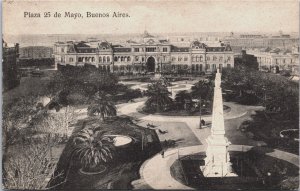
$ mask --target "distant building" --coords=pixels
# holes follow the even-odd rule
[[[93,65],[99,68],[105,72],[126,73],[153,72],[177,73],[180,72],[189,73],[212,72],[221,67],[234,67],[234,61],[232,49],[229,45],[221,43],[218,41],[210,44],[206,44],[197,40],[181,44],[173,44],[167,39],[155,37],[146,32],[145,32],[142,39],[138,41],[127,41],[127,43],[118,45],[114,45],[108,42],[95,41],[83,42],[59,42],[55,43],[54,48],[55,64],[65,65],[82,66],[86,64]]]
[[[299,62],[299,45],[293,47],[292,50],[287,49],[283,50],[278,48],[270,49],[272,48],[257,49],[253,50],[249,50],[248,52],[256,57],[259,65],[259,69],[262,70],[267,70],[273,72],[284,70],[287,70],[294,71],[298,70]]]
[[[20,54],[19,58],[22,59],[30,59],[47,58],[52,58],[53,56],[53,49],[52,47],[38,46],[30,46],[26,47],[20,47]]]
[[[235,57],[235,67],[241,66],[254,69],[257,70],[258,70],[258,64],[259,66],[257,59],[258,58],[253,55],[249,54],[247,54],[246,50],[241,50],[241,54]]]
[[[6,43],[3,41],[2,40],[3,44],[2,50],[3,54],[2,66],[3,72],[3,91],[5,91],[15,87],[19,85],[20,81],[20,77],[19,77],[17,64],[19,55],[19,44],[17,44],[10,46]]]
[[[228,43],[232,46],[240,46],[245,49],[252,48],[263,48],[267,47],[274,48],[278,47],[283,49],[290,48],[298,44],[299,42],[299,37],[292,37],[289,35],[280,33],[280,34],[276,36],[270,36],[255,34],[242,34],[238,37],[233,35],[225,37],[221,40]]]
[[[44,67],[48,68],[55,65],[54,64],[53,49],[52,47],[40,46],[29,46],[25,47],[20,47],[20,54],[19,61],[19,65],[23,67],[33,67],[31,66],[38,67]]]

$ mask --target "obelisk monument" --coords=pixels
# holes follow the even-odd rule
[[[206,151],[205,166],[199,166],[205,177],[213,177],[238,176],[232,172],[231,164],[228,149],[230,143],[225,136],[225,129],[223,111],[222,91],[221,86],[221,75],[217,69],[215,81],[213,104],[212,123],[211,134],[206,140],[208,145]]]

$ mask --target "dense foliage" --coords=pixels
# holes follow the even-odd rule
[[[233,92],[232,101],[236,101],[243,104],[261,104],[265,106],[267,111],[275,112],[280,113],[282,117],[289,119],[293,119],[298,118],[299,106],[299,90],[298,83],[291,81],[284,77],[279,75],[267,73],[263,73],[255,70],[248,69],[244,67],[240,67],[232,69],[224,69],[222,74],[223,84],[223,90],[232,90]]]
[[[172,103],[172,98],[168,96],[172,95],[171,94],[171,92],[169,92],[166,85],[164,85],[161,81],[157,81],[157,82],[150,83],[148,87],[147,94],[148,98],[145,104],[145,110],[149,111],[147,112],[164,111],[168,109],[168,108]]]
[[[92,115],[96,114],[100,116],[100,121],[104,121],[105,117],[116,116],[116,108],[114,104],[110,99],[108,95],[101,91],[100,93],[100,91],[95,94],[95,95],[92,102],[88,108],[88,115]]]
[[[78,159],[83,167],[88,169],[95,168],[97,165],[106,163],[113,159],[113,152],[115,148],[114,147],[113,142],[114,142],[112,138],[104,135],[105,132],[101,131],[95,131],[91,129],[83,129],[76,134],[73,139],[74,149],[73,151],[74,155],[73,157]]]

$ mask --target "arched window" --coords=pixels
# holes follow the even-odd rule
[[[139,61],[139,57],[137,55],[135,58],[135,61]]]
[[[223,57],[221,55],[219,58],[219,61],[223,61]]]
[[[99,61],[101,64],[102,60],[102,57],[99,57]]]
[[[206,60],[209,61],[210,59],[209,55],[208,57],[207,55]]]
[[[200,62],[199,61],[201,57],[199,59],[199,56],[196,56],[196,62]]]
[[[114,61],[117,62],[118,60],[118,58],[116,57],[114,57]]]
[[[121,61],[124,61],[124,57],[121,57]]]
[[[103,62],[106,62],[106,57],[104,55],[103,60]]]
[[[128,63],[130,60],[131,60],[129,55],[127,58]]]
[[[195,62],[196,61],[196,57],[194,56],[192,56],[192,62]]]
[[[215,56],[213,56],[213,61],[216,61],[217,59],[217,57]]]
[[[196,70],[195,69],[195,65],[193,63],[192,65],[192,71]]]
[[[94,56],[93,58],[92,56],[92,62],[96,61],[95,60]]]
[[[200,62],[204,61],[203,60],[203,56],[201,54],[200,58]]]
[[[196,67],[196,71],[199,71],[199,64],[197,64]]]
[[[107,56],[107,62],[110,62],[110,58],[111,57]]]

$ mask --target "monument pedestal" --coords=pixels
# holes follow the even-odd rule
[[[237,176],[232,170],[232,165],[230,161],[230,156],[227,149],[230,143],[228,142],[227,138],[221,135],[217,136],[216,135],[212,136],[212,135],[207,138],[207,140],[208,146],[206,151],[205,166],[200,166],[200,168],[202,172],[205,177],[233,177]]]

